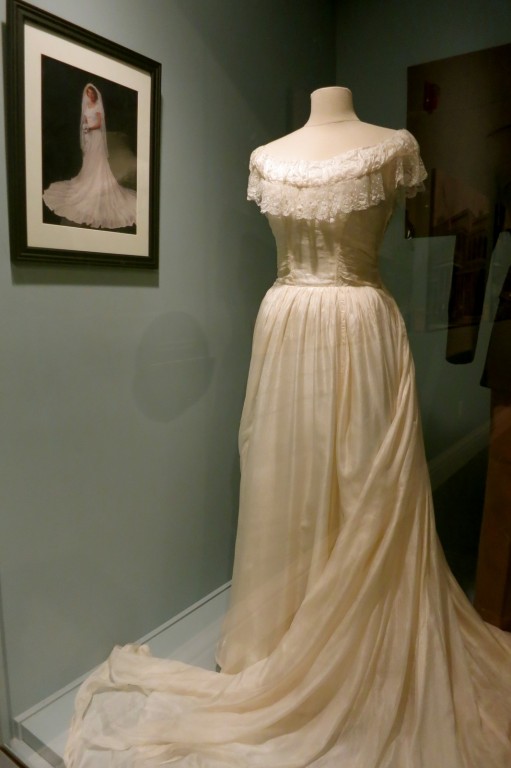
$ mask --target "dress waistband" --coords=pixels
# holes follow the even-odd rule
[[[340,288],[344,287],[357,288],[372,288],[377,290],[383,288],[382,282],[374,282],[359,280],[348,280],[344,278],[320,278],[312,275],[307,277],[293,278],[288,276],[275,279],[274,286],[281,286],[306,287],[312,288],[335,287]]]

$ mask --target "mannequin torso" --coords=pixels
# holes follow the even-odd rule
[[[303,127],[266,145],[265,149],[278,160],[322,160],[331,158],[353,149],[375,145],[391,137],[396,132],[391,129],[361,122],[354,111],[351,91],[347,88],[334,86],[315,90],[311,96],[311,113],[308,121]]]

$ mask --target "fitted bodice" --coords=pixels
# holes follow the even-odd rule
[[[256,201],[269,220],[277,245],[278,281],[285,284],[323,286],[334,285],[381,286],[378,268],[378,251],[399,194],[414,195],[426,175],[414,137],[404,129],[380,144],[349,151],[330,159],[318,161],[283,161],[273,158],[263,147],[255,150],[251,158],[248,197]]]
[[[95,105],[88,105],[83,114],[87,125],[92,126],[96,124],[98,119],[98,113],[100,113],[99,107]]]
[[[384,201],[377,206],[366,210],[340,214],[333,222],[328,222],[267,214],[276,241],[277,249],[278,277],[279,281],[286,284],[307,285],[380,285],[378,266],[378,252],[392,209],[391,201]]]

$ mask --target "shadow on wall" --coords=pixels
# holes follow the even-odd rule
[[[335,80],[335,34],[336,0],[299,0],[277,4],[272,0],[260,0],[251,3],[230,0],[176,0],[181,12],[199,33],[212,54],[257,115],[271,138],[282,134],[282,110],[287,110],[287,132],[306,121],[309,113],[309,93],[316,88],[332,84]],[[289,83],[292,93],[288,94],[289,104],[283,103],[281,83],[287,81],[290,60],[294,66],[293,82]],[[295,96],[297,91],[307,94],[305,112],[296,114]],[[329,82],[319,82],[312,74],[330,71]],[[261,18],[271,19],[261,36]],[[267,53],[278,49],[281,54],[276,58]],[[296,50],[302,51],[298,60]],[[302,23],[293,23],[299,17]]]
[[[14,285],[62,286],[66,285],[81,286],[110,286],[159,288],[159,272],[136,269],[94,267],[90,265],[65,266],[27,263],[28,264],[11,264],[12,281]]]
[[[185,312],[170,312],[155,319],[146,330],[135,356],[135,371],[133,383],[134,398],[142,413],[150,420],[162,422],[172,421],[197,401],[209,389],[216,361],[209,355],[207,338],[195,318]]]

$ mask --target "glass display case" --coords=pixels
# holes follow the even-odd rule
[[[491,413],[491,390],[481,384],[496,318],[507,299],[511,253],[509,178],[509,100],[502,75],[511,9],[496,1],[455,0],[448,15],[441,0],[404,10],[401,3],[299,0],[290,26],[288,2],[153,0],[150,17],[144,3],[124,0],[37,0],[37,6],[162,62],[162,108],[159,272],[59,267],[10,266],[5,161],[1,162],[0,291],[1,430],[3,442],[0,548],[0,735],[7,751],[30,768],[60,768],[77,686],[116,644],[148,642],[154,654],[215,669],[215,647],[229,598],[239,494],[238,426],[242,410],[254,322],[261,299],[275,278],[275,245],[266,222],[245,198],[251,150],[304,124],[312,90],[337,83],[351,88],[359,117],[373,124],[408,129],[417,137],[429,176],[425,192],[398,210],[387,231],[380,257],[382,277],[405,319],[415,365],[423,429],[439,534],[450,565],[465,592],[474,599],[480,530],[485,500]],[[489,49],[496,57],[498,88],[485,67]],[[491,116],[481,125],[480,115],[491,106]]]

